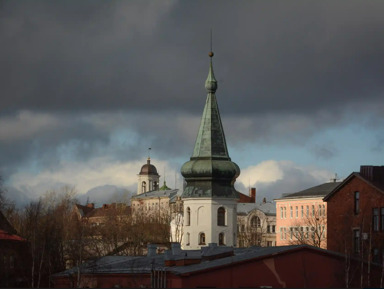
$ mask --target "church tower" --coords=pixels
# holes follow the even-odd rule
[[[184,213],[183,236],[182,245],[183,249],[198,249],[211,243],[216,243],[219,245],[236,246],[237,232],[237,207],[238,193],[234,187],[235,180],[240,175],[240,170],[237,164],[231,161],[228,152],[225,137],[215,93],[217,89],[217,82],[214,75],[212,63],[213,52],[209,52],[210,62],[208,77],[204,85],[208,93],[194,149],[193,154],[189,161],[183,164],[181,172],[187,183],[182,195],[184,203]]]
[[[150,191],[159,189],[159,180],[160,176],[157,171],[156,167],[150,163],[150,157],[148,157],[147,162],[147,163],[142,166],[140,171],[138,175],[138,187],[137,194],[141,194]]]

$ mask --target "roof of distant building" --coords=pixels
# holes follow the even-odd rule
[[[285,195],[284,195],[280,198],[274,200],[291,199],[301,198],[316,197],[324,197],[342,183],[340,182],[328,182],[301,191]]]
[[[251,211],[255,210],[259,210],[263,212],[266,215],[276,216],[276,207],[275,203],[269,202],[263,202],[259,204],[255,203],[238,203],[237,206],[237,214],[240,215],[248,215]]]
[[[10,233],[4,230],[0,230],[0,240],[4,240],[17,241],[25,241],[27,240],[15,234]]]
[[[95,208],[92,204],[85,205],[87,206],[76,204],[77,209],[80,213],[81,217],[91,218],[94,217],[104,217],[108,216],[113,212],[118,212],[120,216],[121,215],[126,215],[130,214],[130,206],[124,203],[114,203],[110,204],[103,204],[103,206],[99,208]]]
[[[150,191],[140,194],[132,196],[132,199],[147,199],[163,197],[167,197],[171,199],[175,197],[178,193],[178,189],[171,189],[169,190],[158,190]]]

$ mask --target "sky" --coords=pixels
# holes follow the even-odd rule
[[[204,84],[208,74],[209,62],[208,54],[211,49],[210,30],[212,34],[213,65],[218,85],[216,93],[230,157],[242,170],[234,185],[239,191],[247,195],[250,187],[256,187],[257,200],[279,198],[282,194],[296,192],[337,178],[341,180],[364,165],[384,165],[384,159],[384,1],[215,1],[89,1],[0,1],[0,173],[9,199],[18,202],[35,199],[47,192],[65,186],[72,186],[81,195],[98,186],[109,185],[124,187],[135,193],[137,188],[137,175],[149,154],[160,175],[160,185],[165,179],[169,187],[182,189],[181,166],[191,157],[206,98]]]

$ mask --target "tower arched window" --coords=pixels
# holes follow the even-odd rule
[[[261,221],[259,217],[257,216],[253,216],[251,219],[251,227],[254,228],[260,228],[261,226]]]
[[[219,245],[225,245],[225,237],[224,233],[220,233],[219,236]]]
[[[225,226],[225,217],[226,211],[224,207],[220,207],[217,212],[217,225],[220,226]]]
[[[205,245],[205,233],[200,233],[199,236],[199,245]]]
[[[144,180],[142,183],[142,193],[146,192],[146,183]]]
[[[186,226],[190,226],[191,214],[191,209],[188,207],[187,206],[186,213]]]

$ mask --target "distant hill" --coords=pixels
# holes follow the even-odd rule
[[[99,207],[106,203],[120,202],[124,202],[130,204],[130,200],[132,195],[136,194],[136,186],[132,187],[120,187],[113,185],[105,185],[101,186],[98,186],[91,189],[84,194],[78,196],[80,204],[94,203],[96,207]]]

